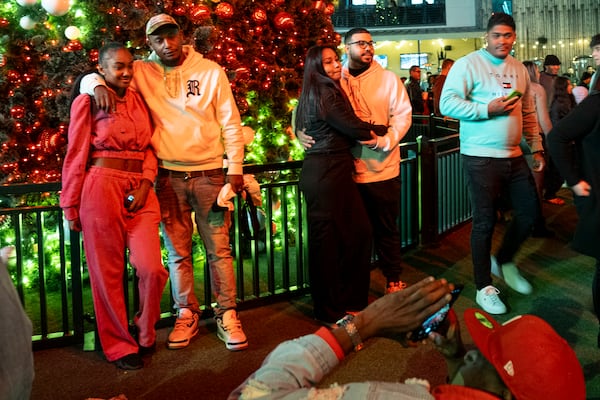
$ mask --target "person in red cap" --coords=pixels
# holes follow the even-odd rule
[[[313,334],[284,342],[269,354],[260,368],[230,394],[229,399],[296,399],[300,398],[379,399],[387,398],[451,400],[456,399],[474,399],[565,400],[585,400],[585,384],[582,369],[572,349],[544,320],[531,315],[519,316],[501,325],[488,314],[478,309],[465,310],[464,321],[477,348],[467,351],[463,345],[456,315],[450,311],[445,336],[434,332],[429,337],[447,360],[450,383],[430,389],[428,381],[421,379],[410,379],[404,382],[360,382],[316,388],[320,381],[337,367],[349,352],[363,348],[363,342],[372,337],[398,337],[411,338],[406,333],[416,328],[429,316],[449,302],[452,284],[429,277],[405,289],[379,298],[345,324],[332,329],[322,328]]]

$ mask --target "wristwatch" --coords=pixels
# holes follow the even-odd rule
[[[357,352],[361,350],[364,346],[364,344],[355,325],[353,321],[354,319],[354,315],[348,314],[341,319],[336,323],[338,326],[343,327],[349,336],[351,340],[354,347],[354,351]]]

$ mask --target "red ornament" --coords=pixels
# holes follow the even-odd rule
[[[98,61],[99,53],[98,49],[93,49],[89,51],[89,58],[90,62],[95,63],[99,62]]]
[[[261,24],[265,23],[267,20],[267,13],[264,9],[258,8],[254,10],[252,14],[252,18],[256,23]]]
[[[10,110],[11,117],[16,120],[24,119],[25,115],[25,107],[22,105],[14,105]]]
[[[192,21],[197,22],[210,18],[211,11],[209,7],[205,5],[199,5],[191,8],[189,13],[189,17]]]
[[[286,12],[281,12],[277,13],[274,18],[274,23],[277,28],[282,29],[289,29],[293,27],[294,25],[294,21],[292,15]]]
[[[83,46],[79,40],[70,40],[67,44],[67,45],[63,47],[63,52],[69,52],[78,51],[83,49]]]
[[[9,26],[10,24],[9,20],[5,18],[1,17],[3,18],[0,18],[0,28],[5,28]]]
[[[236,96],[236,101],[239,113],[242,115],[243,115],[248,112],[249,108],[249,105],[246,99],[240,96],[238,96],[237,98]]]
[[[218,17],[223,18],[230,18],[232,17],[234,13],[234,9],[232,5],[226,2],[220,2],[215,9],[215,13]]]
[[[324,14],[329,16],[333,14],[335,11],[335,7],[332,3],[328,3],[325,7],[324,12]]]
[[[21,77],[20,73],[18,71],[14,70],[9,70],[7,74],[8,81],[13,84],[15,84],[20,83]]]
[[[178,16],[182,16],[186,14],[186,8],[183,6],[178,6],[173,9],[173,14],[174,14]]]
[[[230,64],[237,62],[237,60],[236,55],[232,53],[228,53],[226,56],[226,62]]]
[[[250,71],[248,67],[244,66],[240,67],[238,67],[235,71],[235,79],[236,81],[245,82],[249,80],[250,78]]]

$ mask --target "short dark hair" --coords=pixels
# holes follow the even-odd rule
[[[589,79],[591,79],[592,75],[590,72],[584,71],[581,76],[579,82],[582,83],[586,80]]]
[[[490,31],[494,27],[498,25],[505,25],[510,27],[516,31],[516,26],[513,17],[505,13],[493,13],[491,17],[489,18],[487,27],[487,31]]]
[[[366,28],[356,27],[358,28],[353,28],[351,29],[347,32],[346,33],[344,37],[344,44],[348,44],[352,39],[353,34],[364,33],[370,34],[370,33]]]
[[[590,48],[592,48],[600,44],[600,34],[595,34],[597,35],[592,36],[590,43]]]

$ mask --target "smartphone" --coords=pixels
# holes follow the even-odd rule
[[[507,96],[506,100],[509,100],[513,98],[514,97],[521,97],[522,95],[522,93],[516,90],[514,90]]]
[[[134,196],[133,195],[129,195],[125,197],[124,202],[124,208],[128,210],[134,200]]]
[[[465,285],[460,284],[455,284],[455,289],[451,292],[452,298],[449,303],[425,320],[420,327],[411,332],[408,340],[415,342],[421,341],[427,338],[430,332],[437,330],[440,325],[444,322],[451,307],[462,291]]]

